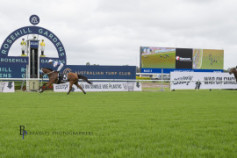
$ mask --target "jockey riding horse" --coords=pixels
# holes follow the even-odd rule
[[[58,80],[57,84],[60,84],[62,79],[63,79],[63,74],[60,73],[60,70],[63,68],[64,64],[63,63],[59,61],[55,61],[51,59],[47,62],[52,65],[53,65],[54,68],[58,67],[56,72],[58,72]]]
[[[234,67],[229,70],[229,74],[234,74],[236,81],[237,83],[237,66],[235,67]]]

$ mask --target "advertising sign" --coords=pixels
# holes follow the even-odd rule
[[[216,73],[196,72],[171,72],[170,84],[170,88],[171,90],[176,89],[197,89],[198,84],[200,83],[199,88],[202,89],[237,89],[236,79],[235,78],[233,74],[231,75],[228,73]]]
[[[83,89],[87,92],[97,92],[114,91],[141,91],[142,89],[142,88],[139,82],[93,82],[93,84],[91,85],[85,82],[79,82],[79,85],[81,85]],[[54,84],[53,86],[54,92],[68,92],[69,90],[69,83],[64,83],[66,84]],[[73,86],[72,92],[81,92],[81,90],[74,85]]]
[[[136,79],[136,66],[95,66],[77,65],[67,65],[63,67],[63,73],[66,74],[69,72],[73,72],[87,77],[89,79]]]
[[[0,92],[8,93],[9,92],[15,92],[15,89],[14,82],[0,82]]]
[[[176,48],[176,68],[179,69],[192,69],[192,49],[186,49],[180,48]]]

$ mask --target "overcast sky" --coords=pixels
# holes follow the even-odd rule
[[[237,7],[237,1],[233,0],[42,0],[38,1],[32,0],[1,0],[0,11],[0,44],[12,32],[21,27],[30,25],[29,20],[30,15],[35,14],[40,17],[40,26],[52,31],[62,41],[67,54],[67,62],[71,65],[83,65],[90,61],[91,64],[110,65],[139,65],[139,46],[167,47],[199,48],[214,49],[224,49],[224,68],[232,67],[237,65]],[[48,51],[46,42],[46,55],[57,51],[48,44]],[[20,44],[15,42],[14,47],[18,47]]]

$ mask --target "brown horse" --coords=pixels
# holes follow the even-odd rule
[[[229,74],[232,74],[233,73],[235,77],[237,83],[237,68],[233,67],[235,68],[231,68],[229,71]]]
[[[85,81],[90,84],[92,84],[87,78],[87,77],[81,75],[77,75],[79,74],[69,72],[67,75],[67,82],[68,80],[70,84],[68,93],[66,94],[69,94],[72,89],[73,84],[75,84],[85,95],[86,93],[83,89],[78,83],[78,80],[81,79]],[[51,70],[53,69],[47,68],[43,68],[41,69],[43,73],[48,75],[49,81],[49,82],[44,84],[44,85],[40,87],[40,92],[41,94],[44,90],[48,89],[48,87],[54,83],[58,83],[59,85],[58,80],[59,82],[58,75],[59,75],[58,72]],[[45,84],[46,86],[44,89]],[[63,83],[62,81],[61,83]]]

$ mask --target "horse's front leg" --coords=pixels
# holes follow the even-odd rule
[[[48,82],[45,87],[44,89],[42,85],[42,90],[39,92],[41,93],[46,90],[48,89],[48,87],[54,82]]]
[[[43,91],[43,87],[48,83],[45,83],[39,88],[39,92],[42,93]]]

